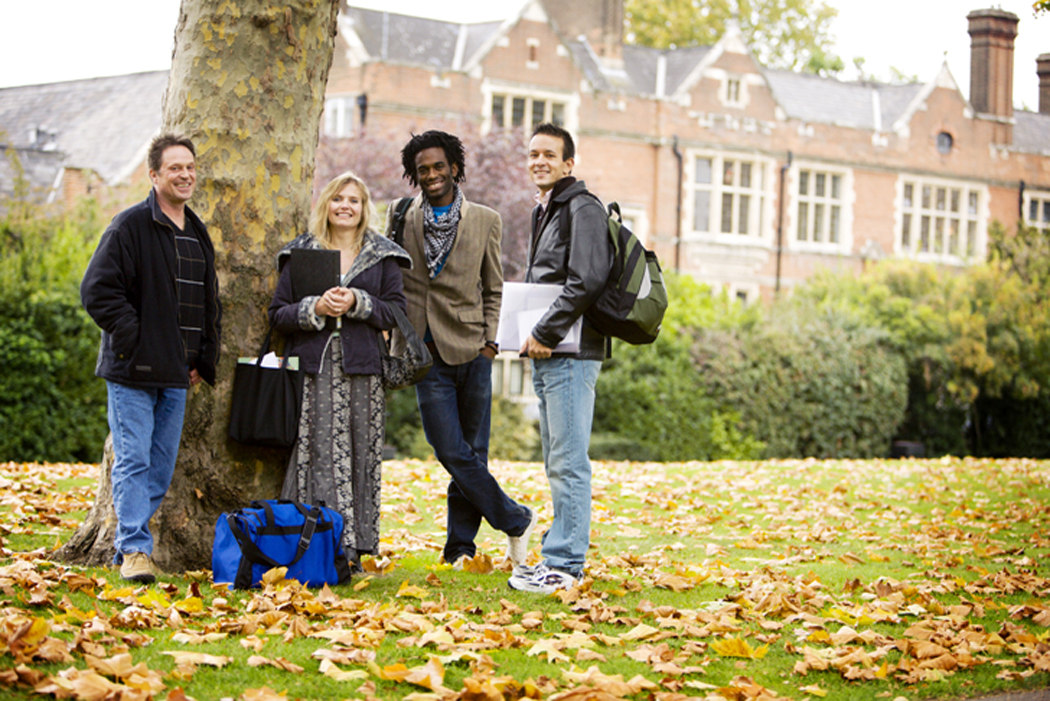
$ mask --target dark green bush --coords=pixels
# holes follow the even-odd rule
[[[106,421],[106,391],[104,381],[93,377],[100,332],[80,306],[78,285],[103,224],[94,203],[89,203],[66,215],[21,203],[9,209],[0,222],[0,368],[0,459],[18,461],[99,461],[108,427]]]
[[[765,444],[765,457],[857,458],[887,455],[896,429],[903,418],[907,399],[907,378],[903,359],[888,345],[886,333],[863,324],[857,317],[792,301],[772,308],[767,323],[745,328],[699,331],[694,351],[705,391],[722,405],[739,410],[744,430]]]

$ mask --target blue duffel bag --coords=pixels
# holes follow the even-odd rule
[[[343,519],[339,513],[323,506],[313,506],[285,500],[263,500],[250,502],[252,507],[220,515],[216,523],[212,560],[213,582],[226,583],[237,590],[258,587],[265,572],[276,567],[287,567],[286,579],[295,579],[309,587],[347,582],[351,576],[348,562],[342,547]]]

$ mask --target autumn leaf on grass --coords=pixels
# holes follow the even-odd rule
[[[337,681],[350,681],[364,679],[368,678],[368,673],[364,670],[341,670],[335,663],[328,659],[322,659],[319,668],[320,673]]]
[[[4,618],[0,635],[6,638],[6,644],[18,662],[25,662],[30,660],[35,652],[49,635],[50,625],[47,620],[37,617],[28,618],[16,615]]]
[[[215,642],[228,638],[228,634],[223,632],[217,632],[202,634],[195,633],[190,631],[184,631],[172,635],[171,638],[174,642],[190,645],[196,645]]]
[[[658,588],[662,588],[669,589],[677,593],[690,590],[696,586],[695,582],[678,575],[664,574],[660,574],[656,579],[654,583]]]
[[[248,657],[247,664],[251,667],[255,668],[265,666],[272,666],[282,670],[298,674],[303,672],[304,668],[293,663],[283,658],[270,659],[259,655],[253,655]]]
[[[420,587],[409,583],[409,580],[405,580],[400,587],[395,597],[408,597],[422,599],[426,598],[428,592]]]
[[[491,557],[484,553],[478,553],[472,558],[462,557],[462,571],[467,573],[478,574],[488,574],[494,572],[494,566]]]
[[[161,654],[168,655],[174,658],[175,662],[180,665],[188,664],[197,665],[207,665],[222,668],[234,660],[230,657],[183,651],[161,651]]]
[[[356,583],[353,587],[354,591],[358,592],[363,590],[369,586],[373,578],[374,577],[370,575],[365,577]]]
[[[557,642],[549,640],[541,640],[534,644],[526,653],[529,656],[537,656],[545,653],[548,663],[569,662],[570,658],[559,650]]]
[[[726,657],[737,657],[749,659],[762,659],[768,651],[769,645],[763,645],[757,648],[752,648],[748,642],[741,638],[728,638],[721,640],[717,640],[710,643],[710,647],[721,656]]]
[[[288,698],[285,693],[277,692],[267,687],[245,690],[240,697],[240,701],[287,701]]]
[[[438,692],[444,691],[443,682],[445,672],[444,667],[438,658],[431,656],[426,664],[421,666],[415,667],[409,670],[409,674],[405,676],[404,681],[419,686]]]
[[[627,641],[641,640],[652,637],[660,633],[659,629],[643,624],[639,624],[630,631],[620,636],[621,639]]]
[[[804,686],[799,689],[803,693],[823,698],[827,696],[828,692],[817,685],[807,685],[809,686]]]
[[[191,614],[196,613],[202,613],[204,610],[203,600],[199,597],[189,597],[185,599],[174,603],[174,608],[183,613]]]

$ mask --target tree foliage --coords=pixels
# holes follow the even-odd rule
[[[525,171],[524,134],[520,129],[494,130],[483,137],[474,122],[465,121],[429,123],[419,129],[375,131],[367,128],[353,137],[343,138],[323,137],[318,149],[315,191],[342,171],[351,170],[363,178],[378,206],[400,197],[417,195],[419,191],[403,178],[400,151],[411,135],[429,129],[439,129],[455,134],[463,141],[466,153],[466,180],[461,184],[465,195],[471,201],[488,206],[500,213],[503,223],[502,256],[505,280],[521,280],[524,276],[534,188]]]
[[[0,364],[5,370],[0,376],[0,460],[65,462],[70,461],[97,462],[107,432],[105,384],[93,376],[99,340],[99,331],[80,306],[79,282],[104,223],[95,202],[86,200],[74,211],[62,213],[23,201],[11,201],[0,223]]]
[[[628,40],[640,45],[661,48],[713,45],[724,35],[730,21],[737,18],[743,37],[756,59],[766,67],[825,73],[834,73],[842,70],[843,62],[831,52],[830,27],[838,11],[819,0],[625,0],[625,29]]]
[[[997,223],[990,228],[991,254],[989,262],[954,271],[905,261],[887,261],[857,279],[847,276],[820,276],[797,293],[826,306],[853,310],[873,325],[886,330],[907,364],[909,379],[909,405],[906,419],[900,430],[901,437],[925,442],[928,454],[1021,455],[1036,457],[1048,454],[1045,440],[1031,422],[1017,420],[1021,416],[1038,417],[1043,426],[1050,423],[1047,399],[1050,395],[1050,266],[1050,244],[1045,233],[1022,227],[1010,236]]]

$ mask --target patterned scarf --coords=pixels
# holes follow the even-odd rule
[[[455,195],[454,200],[448,212],[442,216],[435,218],[433,209],[428,199],[424,195],[423,204],[424,239],[426,259],[431,280],[435,277],[439,268],[453,245],[461,217],[461,210],[463,199],[459,186],[454,186]]]

